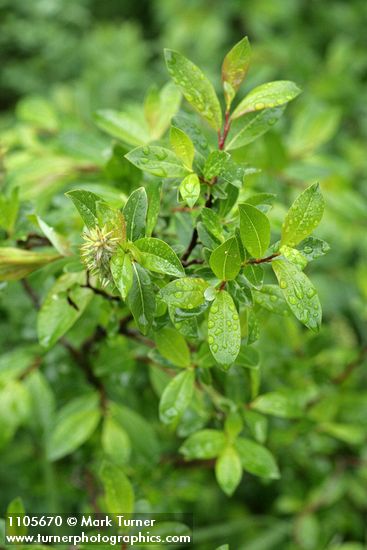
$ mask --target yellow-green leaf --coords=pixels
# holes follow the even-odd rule
[[[172,50],[166,49],[165,54],[166,63],[168,71],[174,81],[181,90],[186,99],[215,130],[221,130],[222,118],[221,107],[213,86],[207,78],[198,67],[178,52]]]
[[[304,239],[309,236],[312,231],[317,227],[322,217],[324,209],[324,199],[320,190],[319,184],[315,183],[309,187],[298,196],[290,208],[283,223],[281,241],[282,245],[294,246]]]
[[[178,128],[172,126],[170,133],[170,141],[172,149],[181,160],[188,169],[191,170],[194,158],[195,151],[193,143],[188,135],[184,132]]]
[[[266,83],[255,88],[243,99],[233,112],[232,117],[234,119],[251,112],[279,106],[289,102],[299,95],[301,91],[295,83],[290,81],[276,81],[272,82]]]
[[[231,446],[227,446],[218,458],[215,465],[215,472],[217,481],[222,490],[229,496],[233,494],[240,482],[242,477],[242,467],[239,455],[236,449]]]
[[[60,258],[59,254],[30,251],[9,247],[0,247],[0,281],[6,281],[22,279],[34,271]]]

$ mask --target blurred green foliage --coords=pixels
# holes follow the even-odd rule
[[[150,86],[167,82],[161,53],[164,46],[182,51],[204,69],[218,88],[219,61],[231,45],[247,33],[253,45],[254,61],[244,91],[265,81],[286,77],[303,87],[303,96],[288,108],[286,117],[267,135],[236,152],[238,159],[262,170],[247,179],[246,191],[278,195],[269,216],[273,226],[280,228],[287,204],[307,185],[319,180],[325,197],[327,211],[316,235],[331,244],[329,255],[312,265],[310,274],[319,291],[324,313],[323,327],[317,335],[308,332],[293,319],[264,318],[265,328],[257,345],[261,358],[261,380],[256,380],[249,369],[232,368],[223,383],[227,397],[236,402],[249,401],[257,383],[263,393],[281,390],[308,404],[301,418],[292,420],[248,412],[244,431],[267,445],[277,458],[282,478],[268,481],[246,474],[231,500],[218,489],[211,468],[185,466],[174,454],[183,439],[209,419],[200,407],[183,420],[177,436],[158,423],[158,397],[165,382],[144,363],[145,348],[132,349],[127,339],[114,333],[118,311],[111,315],[110,304],[96,295],[67,336],[74,350],[92,356],[93,373],[105,383],[109,396],[123,405],[114,412],[132,444],[124,460],[136,492],[136,508],[143,511],[192,511],[196,519],[195,548],[209,550],[226,543],[237,550],[301,549],[362,550],[366,544],[365,522],[367,503],[367,447],[366,332],[367,308],[366,227],[367,51],[365,45],[366,2],[362,0],[318,2],[303,0],[226,0],[155,0],[140,3],[54,0],[0,0],[1,131],[2,190],[0,220],[2,236],[24,246],[31,234],[43,235],[31,214],[35,213],[75,244],[79,244],[80,222],[64,193],[75,186],[100,193],[119,207],[140,183],[140,173],[122,158],[127,149],[119,140],[113,143],[96,127],[92,116],[96,109],[136,110]],[[50,467],[45,454],[54,415],[74,399],[85,395],[92,388],[66,348],[57,345],[45,354],[37,343],[35,307],[20,282],[1,285],[0,339],[3,352],[0,362],[0,486],[1,516],[12,499],[21,495],[27,511],[89,511],[97,489],[93,480],[102,455],[99,432],[94,432],[85,444]],[[44,299],[65,261],[59,260],[28,277],[33,302]],[[110,337],[91,349],[88,340],[99,322],[110,332]],[[17,192],[22,206],[16,213]]]

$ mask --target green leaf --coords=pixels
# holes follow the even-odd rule
[[[110,266],[111,273],[115,284],[123,299],[125,300],[132,286],[133,282],[133,271],[132,262],[130,257],[120,246],[113,255],[111,259]]]
[[[190,351],[185,339],[179,332],[172,328],[168,327],[164,327],[155,334],[155,340],[159,353],[166,359],[177,366],[185,368],[190,366],[191,362]]]
[[[232,298],[226,291],[222,290],[217,295],[210,308],[208,319],[208,341],[211,352],[217,363],[226,367],[230,366],[236,359],[240,350],[241,340],[241,334],[239,316]]]
[[[142,253],[140,260],[141,265],[147,269],[156,272],[179,277],[186,275],[180,261],[176,254],[166,242],[156,238],[147,237],[137,240],[134,244]]]
[[[253,290],[253,296],[256,304],[273,313],[281,315],[289,315],[289,309],[287,304],[285,300],[281,289],[276,285],[268,284],[270,285],[264,285],[259,291]]]
[[[228,445],[218,458],[215,465],[215,471],[217,482],[226,495],[231,496],[241,481],[242,475],[242,468],[240,458],[238,453],[234,447]]]
[[[294,534],[295,540],[302,541],[302,546],[304,550],[313,550],[316,548],[320,548],[320,544],[321,524],[316,515],[307,510],[304,512],[299,514],[294,524]],[[348,546],[347,547],[343,544],[335,546],[329,546],[330,550],[348,550]],[[358,545],[356,548],[353,543],[349,550],[359,550]]]
[[[247,409],[244,412],[245,421],[251,433],[255,437],[256,441],[262,444],[266,441],[268,426],[268,419],[263,415],[253,410]]]
[[[175,51],[166,49],[165,52],[165,58],[168,71],[176,84],[181,90],[187,101],[200,113],[203,118],[207,120],[212,127],[217,130],[221,130],[222,118],[221,108],[213,86],[199,68],[179,53]]]
[[[37,225],[41,230],[46,237],[54,247],[60,254],[64,256],[68,256],[72,255],[70,245],[66,237],[56,232],[54,228],[50,226],[43,220],[38,216],[30,217]]]
[[[306,267],[308,262],[305,256],[298,250],[294,248],[290,247],[286,245],[282,245],[279,250],[282,256],[289,262],[295,265],[298,269],[302,271]]]
[[[330,249],[330,247],[328,243],[321,239],[310,236],[300,243],[298,248],[305,257],[308,262],[318,258],[326,254]]]
[[[182,198],[191,209],[200,197],[200,182],[197,174],[188,174],[182,181],[179,187],[180,194]]]
[[[261,289],[263,285],[264,274],[264,270],[261,265],[251,264],[246,264],[242,270],[242,275],[245,279],[247,285],[251,288],[257,289]]]
[[[110,416],[107,416],[104,421],[102,431],[101,442],[103,451],[109,458],[113,462],[117,465],[124,465],[129,459],[131,451],[131,446],[129,437],[126,432],[114,418]]]
[[[365,428],[361,425],[346,424],[330,422],[324,422],[317,426],[320,431],[338,439],[348,444],[353,445],[360,445],[364,442],[366,437]]]
[[[151,466],[154,463],[159,459],[159,445],[153,426],[142,416],[135,411],[127,407],[115,403],[111,403],[110,409],[112,417],[118,422],[128,435],[132,445],[132,449],[135,454],[134,458],[140,461],[142,460]]]
[[[218,247],[214,249],[210,256],[209,263],[212,270],[218,279],[225,281],[235,279],[241,268],[241,258],[236,237],[232,237]]]
[[[189,136],[184,132],[178,128],[171,126],[170,136],[170,140],[171,146],[176,155],[181,159],[186,168],[190,169],[191,171],[195,153],[194,145]]]
[[[101,480],[104,488],[104,495],[107,511],[113,514],[129,514],[133,513],[134,507],[134,492],[131,483],[121,468],[113,464],[107,462],[103,462],[99,474]]]
[[[244,119],[236,120],[233,121],[226,143],[225,150],[231,150],[236,149],[247,145],[263,135],[271,129],[281,117],[285,111],[285,106],[281,106],[270,109],[266,109],[252,113],[248,113]]]
[[[163,301],[172,306],[184,309],[193,309],[202,305],[205,301],[204,292],[208,288],[209,284],[201,278],[192,278],[188,277],[177,280],[171,282],[161,289],[160,292]]]
[[[298,267],[291,263],[283,260],[277,260],[272,262],[272,267],[277,278],[285,299],[289,307],[297,319],[313,331],[318,331],[321,324],[322,314],[321,305],[315,287],[304,273],[298,269]]]
[[[249,204],[239,204],[240,222],[240,233],[243,244],[251,255],[256,258],[261,258],[265,253],[270,243],[270,225],[268,217],[255,207]]]
[[[49,432],[54,420],[55,406],[55,398],[51,388],[45,376],[41,372],[40,370],[36,370],[26,377],[26,385],[29,390],[32,415],[32,422],[37,428],[41,428],[46,436]]]
[[[165,178],[182,177],[186,175],[189,171],[184,165],[181,159],[172,151],[160,146],[143,146],[134,149],[124,156],[130,161],[130,162],[140,169],[156,176]]]
[[[275,81],[273,82],[266,83],[255,88],[241,101],[232,114],[232,119],[235,119],[247,113],[257,111],[282,105],[289,102],[299,95],[301,91],[296,84],[290,81]]]
[[[224,86],[227,109],[228,111],[235,93],[239,88],[242,82],[245,78],[249,68],[251,55],[251,49],[249,41],[247,37],[245,37],[235,45],[227,54],[224,59],[222,67],[222,79]],[[229,90],[233,90],[233,92],[228,92],[228,88],[227,84],[229,84]]]
[[[178,110],[181,102],[181,93],[173,83],[169,82],[159,92],[155,89],[148,94],[144,105],[144,113],[150,129],[151,138],[154,140],[160,139],[167,129],[168,128],[172,118]]]
[[[39,129],[53,133],[59,129],[59,125],[58,114],[56,110],[56,106],[50,101],[43,97],[34,95],[30,96],[28,96],[22,98],[16,105],[16,114],[19,119],[34,126]]]
[[[145,232],[148,203],[147,195],[144,187],[141,187],[132,192],[126,203],[123,211],[126,222],[126,236],[128,240],[133,241],[144,236]]]
[[[17,187],[13,188],[8,196],[4,194],[0,194],[0,227],[6,230],[10,235],[13,231],[14,227],[18,214],[19,208],[19,191]]]
[[[224,427],[226,435],[231,442],[233,442],[241,432],[243,428],[243,422],[242,417],[237,411],[231,410],[228,414],[226,418]]]
[[[37,331],[40,344],[45,347],[51,347],[72,327],[82,314],[93,297],[93,293],[90,289],[81,287],[85,282],[85,274],[82,272],[70,273],[64,274],[56,281],[47,294],[43,302],[37,318]]]
[[[145,269],[135,262],[132,263],[133,273],[133,283],[127,298],[127,304],[131,312],[140,331],[145,335],[147,334],[152,324],[156,306],[155,301],[155,296],[152,284],[149,276]]]
[[[217,213],[210,208],[203,207],[201,211],[201,216],[202,222],[207,230],[216,238],[223,242],[224,239],[223,234],[223,224],[220,218]]]
[[[55,461],[73,452],[89,439],[92,434],[95,430],[100,419],[100,411],[99,407],[98,396],[94,394],[89,394],[78,398],[73,399],[58,412],[53,430],[47,442],[47,456],[50,461]]]
[[[224,449],[226,445],[226,438],[224,433],[220,431],[212,429],[204,429],[192,434],[183,444],[180,448],[180,452],[184,455],[187,460],[198,459],[209,459],[216,458]]]
[[[303,407],[296,395],[291,395],[279,392],[270,392],[261,395],[254,400],[251,404],[251,408],[262,413],[277,416],[283,418],[300,418],[303,414]]]
[[[97,209],[96,204],[104,199],[94,193],[79,189],[66,192],[66,196],[70,198],[73,202],[88,229],[93,229],[98,223],[97,213]]]
[[[22,536],[26,535],[28,531],[28,528],[22,521],[20,525],[16,523],[15,517],[18,516],[23,516],[26,512],[23,501],[21,497],[15,497],[8,505],[6,511],[6,516],[15,516],[13,521],[12,524],[7,526],[7,535],[14,536]],[[3,541],[0,540],[0,544],[3,544]]]
[[[294,246],[307,237],[318,225],[322,217],[324,209],[324,200],[318,182],[309,187],[299,195],[290,208],[283,223],[281,241],[282,245]]]
[[[144,122],[138,119],[132,114],[107,109],[105,110],[99,110],[95,113],[94,118],[98,127],[113,137],[121,140],[128,145],[136,146],[143,145],[148,142],[150,138],[148,128]]]
[[[259,353],[256,349],[248,346],[242,346],[239,354],[237,357],[236,362],[239,366],[247,368],[256,369],[259,367],[260,358]]]
[[[0,281],[12,281],[22,279],[34,271],[60,258],[59,254],[30,251],[9,247],[0,247]]]
[[[265,478],[276,479],[280,477],[278,468],[274,458],[268,449],[251,440],[244,438],[238,438],[235,443],[235,446],[239,454],[243,469],[252,474]]]
[[[194,115],[190,116],[186,114],[184,115],[180,114],[180,115],[175,116],[172,122],[174,126],[179,128],[189,136],[194,145],[199,162],[203,162],[209,151],[208,141],[201,127],[197,124],[196,124]]]
[[[159,406],[159,413],[161,421],[166,424],[176,423],[180,418],[189,405],[193,396],[195,376],[193,369],[187,369],[174,377],[166,387],[162,394]]]
[[[302,105],[302,108],[297,110],[297,115],[288,134],[287,139],[290,154],[292,158],[303,158],[311,152],[330,140],[334,135],[338,128],[342,111],[340,106],[336,107],[320,102],[308,101]],[[317,93],[312,95],[317,98]]]
[[[151,236],[156,225],[160,212],[161,198],[162,182],[158,181],[151,181],[148,186],[146,190],[148,198],[148,207],[146,225],[146,236],[149,237]]]

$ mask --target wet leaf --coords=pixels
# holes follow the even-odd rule
[[[165,54],[166,63],[168,71],[176,84],[181,90],[186,99],[214,129],[220,130],[222,122],[222,117],[220,105],[213,86],[198,67],[178,52],[172,50],[166,49]]]
[[[239,272],[241,267],[241,259],[236,237],[232,237],[218,247],[214,249],[210,256],[209,263],[212,270],[216,276],[221,280],[226,280],[224,281],[235,279]]]
[[[235,119],[247,113],[275,107],[282,105],[289,102],[299,95],[301,91],[296,84],[290,81],[276,81],[272,82],[266,83],[255,88],[245,97],[235,109],[231,117]]]
[[[240,350],[241,340],[241,334],[239,316],[232,298],[226,291],[222,290],[217,295],[210,308],[208,319],[208,341],[211,352],[217,363],[226,367],[230,366],[236,359]]]
[[[220,431],[212,429],[206,429],[195,432],[187,439],[180,448],[180,452],[189,460],[196,459],[207,459],[216,458],[223,450],[226,445],[226,438],[224,433]]]
[[[285,107],[281,106],[270,109],[266,109],[252,113],[248,113],[243,119],[233,121],[226,143],[225,150],[231,150],[236,149],[247,145],[263,135],[271,129],[283,115]]]
[[[124,208],[124,215],[126,222],[126,236],[128,240],[133,241],[145,235],[146,220],[148,205],[148,201],[146,192],[144,188],[140,187],[133,192],[129,197]]]
[[[121,295],[122,299],[125,300],[132,286],[133,282],[133,271],[132,262],[130,256],[123,249],[119,247],[112,257],[110,264],[110,268],[113,279],[116,286]]]
[[[182,181],[179,187],[180,194],[182,198],[191,209],[200,197],[200,182],[197,174],[188,174]]]
[[[160,146],[148,146],[141,147],[137,147],[124,156],[138,168],[151,174],[159,177],[168,178],[185,176],[189,171],[185,166],[180,158],[172,151]]]
[[[282,245],[294,246],[307,237],[318,225],[322,217],[324,209],[324,200],[320,190],[319,184],[316,183],[307,188],[304,192],[299,195],[290,208],[283,223],[281,241]]]
[[[180,418],[189,405],[191,401],[194,389],[195,375],[193,369],[186,369],[185,371],[180,373],[173,378],[166,387],[162,394],[159,406],[159,413],[161,421],[166,424],[176,423]]]
[[[170,140],[171,146],[176,155],[180,158],[187,169],[191,170],[194,158],[195,152],[194,145],[189,136],[184,132],[180,129],[173,126],[171,126],[170,136]]]
[[[251,55],[251,49],[249,41],[247,37],[245,37],[235,45],[227,54],[224,59],[222,67],[222,79],[224,87],[227,108],[228,110],[235,93],[238,89],[246,76],[249,67]]]
[[[253,257],[260,258],[264,255],[270,244],[270,225],[268,217],[255,207],[249,204],[239,204],[240,222],[240,235],[244,246]]]
[[[319,330],[321,323],[322,314],[321,305],[315,287],[304,273],[298,269],[298,267],[291,263],[283,260],[277,260],[272,262],[272,267],[277,278],[285,299],[296,318],[309,328],[315,331]]]
[[[133,283],[130,291],[127,297],[127,304],[131,312],[140,331],[145,335],[148,333],[153,321],[156,306],[155,301],[155,296],[152,284],[149,276],[145,269],[135,262],[132,263],[133,275]]]
[[[201,278],[189,278],[189,277],[173,281],[161,289],[160,293],[163,300],[169,305],[190,310],[202,305],[205,301],[204,292],[208,288],[209,284]]]
[[[156,272],[178,277],[184,276],[185,272],[179,259],[176,254],[167,243],[159,239],[150,237],[148,238],[144,238],[137,240],[134,244],[142,253],[140,260],[141,265],[147,269]]]

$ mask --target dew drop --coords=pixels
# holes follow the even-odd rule
[[[316,293],[316,289],[312,288],[309,288],[307,292],[307,296],[308,298],[312,298]]]
[[[286,281],[282,279],[281,278],[279,285],[280,283],[280,288],[284,289],[287,288],[288,285]]]

